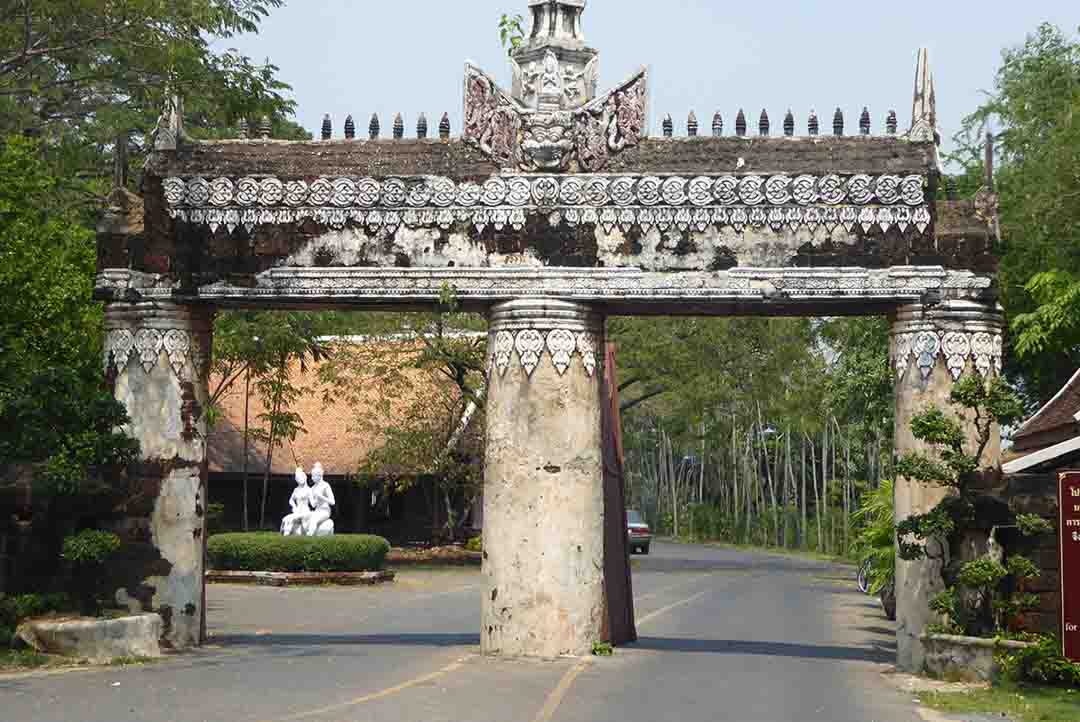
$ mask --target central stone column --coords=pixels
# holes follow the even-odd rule
[[[930,450],[913,437],[910,426],[912,417],[935,405],[951,416],[957,416],[961,411],[949,403],[953,383],[969,372],[978,374],[985,380],[1001,371],[1003,318],[998,307],[973,301],[949,299],[936,306],[910,305],[899,308],[893,318],[891,352],[896,379],[895,450],[897,458],[910,452]],[[929,610],[929,602],[943,587],[940,572],[942,562],[924,559],[910,563],[897,558],[896,569],[897,664],[901,670],[919,672],[923,669],[924,652],[920,637],[928,623],[937,621],[937,616]],[[928,485],[897,477],[894,494],[896,521],[932,510],[949,492],[948,486]],[[1000,430],[994,425],[981,465],[991,469],[1000,465]],[[969,418],[967,451],[974,452],[977,438],[976,426]]]
[[[123,538],[122,583],[115,600],[135,611],[157,611],[164,620],[163,643],[177,649],[197,646],[205,636],[204,557],[207,486],[206,443],[207,376],[211,352],[212,311],[160,301],[140,303],[111,303],[106,307],[104,356],[106,376],[117,399],[125,405],[130,418],[126,431],[140,442],[141,457],[130,476],[125,523],[118,530]]]
[[[588,654],[601,633],[603,621],[604,509],[601,439],[601,392],[603,317],[585,305],[544,299],[521,299],[493,306],[489,330],[489,387],[486,414],[487,435],[484,498],[483,593],[481,647],[484,654],[549,657]]]

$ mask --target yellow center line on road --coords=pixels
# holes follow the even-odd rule
[[[640,602],[659,595],[669,591],[687,586],[696,582],[713,576],[717,572],[711,572],[705,574],[694,576],[692,579],[667,586],[646,594],[634,596],[634,601],[635,605]]]
[[[532,722],[550,722],[565,696],[575,680],[590,664],[590,660],[586,658],[580,661],[566,672],[558,684],[547,697],[543,706],[534,718]]]
[[[385,689],[342,702],[316,709],[310,709],[303,712],[288,716],[274,719],[266,722],[287,722],[325,715],[337,712],[369,702],[384,698],[418,685],[424,684],[444,676],[461,668],[469,658],[463,657],[435,671],[406,681]]]
[[[675,602],[652,612],[639,619],[636,620],[636,625],[639,626],[645,624],[653,619],[674,609],[688,604],[703,596],[711,590],[706,589],[698,592],[689,597]]]

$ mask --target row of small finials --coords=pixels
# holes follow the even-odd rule
[[[448,113],[444,113],[439,124],[438,131],[440,139],[447,140],[450,136],[450,121]],[[426,117],[422,112],[417,120],[416,137],[422,139],[428,137],[428,122]],[[400,139],[404,138],[404,120],[400,113],[395,116],[393,126],[393,139]],[[322,122],[321,135],[322,140],[331,140],[333,132],[332,123],[330,115],[326,114]],[[369,137],[373,140],[379,138],[381,129],[377,114],[372,114],[369,126]],[[264,116],[257,129],[258,137],[268,139],[271,134],[271,123],[269,118]],[[350,114],[346,119],[344,126],[345,138],[350,140],[356,138],[356,127],[353,118]],[[239,123],[239,138],[244,139],[252,137],[248,122],[242,118]]]
[[[833,135],[844,136],[845,121],[842,109],[837,107],[833,116]],[[859,118],[859,130],[861,135],[869,135],[871,131],[871,116],[868,108],[864,107]],[[735,120],[736,136],[743,137],[747,135],[747,122],[744,111],[740,108]],[[792,137],[795,132],[795,122],[793,112],[789,109],[785,115],[783,123],[783,135]],[[770,121],[767,111],[762,109],[758,123],[759,136],[770,136]],[[887,135],[896,135],[898,122],[895,110],[889,110],[885,123]],[[808,134],[812,136],[820,135],[820,126],[818,117],[812,109],[807,124]],[[717,137],[723,134],[724,125],[722,116],[718,111],[712,118],[712,136]],[[698,136],[699,126],[695,113],[690,111],[687,121],[687,136]],[[667,114],[662,123],[663,137],[673,137],[674,125],[671,116]]]
[[[833,135],[844,136],[845,119],[842,111],[838,106],[833,117]],[[860,116],[859,127],[860,135],[869,135],[871,131],[871,118],[868,108],[864,107]],[[747,135],[747,122],[744,112],[740,108],[735,121],[736,136],[743,137]],[[428,137],[428,120],[422,112],[417,119],[416,137],[422,139]],[[770,120],[766,111],[762,110],[758,124],[759,136],[770,136]],[[447,140],[450,136],[450,120],[448,114],[444,113],[439,124],[438,131],[440,139]],[[686,122],[687,135],[693,137],[699,135],[699,126],[695,113],[691,111]],[[784,136],[794,136],[795,127],[793,112],[788,109],[783,122]],[[817,136],[821,130],[816,112],[811,111],[807,124],[809,136]],[[328,113],[323,120],[321,130],[321,140],[331,140],[333,132],[331,117]],[[712,119],[712,136],[717,137],[722,136],[724,127],[722,115],[718,111]],[[373,114],[369,123],[368,133],[371,140],[380,137],[380,122],[377,114]],[[897,113],[893,110],[888,113],[885,123],[887,133],[894,136],[897,132]],[[404,138],[404,120],[399,112],[393,122],[393,139]],[[264,117],[257,128],[258,138],[269,139],[271,132],[271,124],[268,117]],[[345,139],[356,138],[356,126],[350,114],[345,120],[344,129]],[[663,137],[673,137],[674,125],[671,116],[667,114],[662,123]],[[252,137],[247,120],[241,120],[239,124],[239,134],[242,139]]]

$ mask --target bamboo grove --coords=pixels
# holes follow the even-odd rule
[[[890,473],[892,442],[892,384],[888,366],[887,327],[884,319],[836,320],[737,319],[614,321],[612,335],[619,349],[628,504],[642,511],[659,533],[689,538],[818,551],[831,554],[847,553],[855,533],[851,520],[863,491],[877,487]]]

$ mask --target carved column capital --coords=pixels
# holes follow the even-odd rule
[[[603,335],[603,316],[584,304],[546,299],[519,299],[495,305],[490,312],[488,364],[490,373],[504,375],[512,363],[518,363],[529,378],[539,364],[549,361],[561,377],[576,363],[591,378],[596,373]]]
[[[212,312],[205,309],[188,307],[166,302],[155,301],[140,303],[113,303],[106,306],[103,357],[105,372],[114,366],[117,374],[121,373],[132,363],[138,363],[147,374],[152,371],[164,353],[173,372],[182,382],[205,378],[210,360],[206,340],[212,328]]]
[[[898,380],[902,379],[913,365],[923,381],[929,379],[939,359],[943,359],[953,381],[958,380],[969,366],[985,378],[1002,371],[1003,323],[1001,307],[967,300],[949,299],[934,307],[926,307],[918,303],[898,308],[891,330],[891,360]]]

